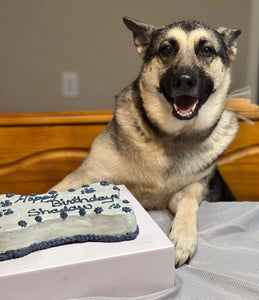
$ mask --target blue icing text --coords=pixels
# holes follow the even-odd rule
[[[62,193],[58,193],[54,191],[49,191],[48,194],[36,195],[38,194],[22,195],[17,195],[16,199],[11,202],[9,199],[0,202],[0,217],[7,216],[15,212],[10,208],[6,208],[18,203],[30,203],[35,204],[35,208],[31,208],[27,213],[28,217],[33,217],[35,221],[40,223],[44,218],[43,217],[44,215],[55,214],[60,214],[61,218],[66,218],[70,212],[74,211],[78,211],[80,216],[84,216],[87,211],[94,208],[93,203],[100,203],[100,206],[96,205],[98,206],[94,209],[95,214],[99,214],[103,212],[101,205],[106,203],[110,203],[109,209],[118,209],[122,206],[118,203],[114,203],[116,199],[120,198],[114,189],[114,194],[106,195],[99,195],[95,193],[95,189],[87,186],[83,189],[84,195],[73,194],[73,190],[71,188],[71,196],[67,199],[62,199]],[[24,220],[19,221],[19,226],[24,227],[28,224]],[[109,184],[108,182],[102,182],[103,186]],[[47,209],[44,208],[44,204],[49,204]]]
[[[24,202],[22,203],[28,202],[37,203],[35,202],[44,203],[49,203],[51,202],[53,207],[64,205],[87,202],[88,203],[99,201],[103,204],[104,203],[111,203],[115,201],[113,200],[119,198],[117,194],[113,194],[110,196],[96,196],[96,194],[90,197],[84,197],[80,198],[80,196],[74,196],[72,199],[64,200],[62,198],[58,199],[58,195],[56,192],[55,194],[39,196],[34,196],[36,197],[30,196],[21,196],[13,203]]]
[[[59,214],[63,212],[69,212],[78,210],[78,211],[86,209],[91,209],[92,207],[92,205],[90,204],[86,204],[86,205],[79,206],[81,205],[75,206],[71,206],[69,207],[65,206],[59,209],[58,208],[50,209],[51,210],[39,208],[40,209],[30,209],[28,212],[28,216],[30,217],[34,217],[46,214],[54,214],[59,213]]]
[[[116,204],[114,203],[108,207],[110,208],[108,209],[113,209],[111,208],[117,209],[121,207],[119,203]]]

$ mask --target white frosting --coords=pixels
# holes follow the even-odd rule
[[[10,250],[14,250],[30,246],[32,244],[55,239],[70,237],[77,235],[107,235],[111,236],[124,234],[134,232],[137,230],[136,218],[132,207],[127,200],[120,199],[119,194],[119,188],[106,182],[100,182],[88,186],[84,186],[77,190],[70,190],[67,192],[58,192],[50,191],[49,193],[37,195],[33,194],[26,196],[16,195],[12,194],[0,195],[0,254]]]

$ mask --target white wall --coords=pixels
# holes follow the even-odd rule
[[[136,78],[139,72],[141,60],[137,55],[133,45],[131,32],[127,30],[121,19],[125,15],[159,26],[185,19],[195,19],[203,21],[216,28],[220,26],[241,28],[242,34],[239,39],[239,45],[237,58],[233,68],[233,83],[231,88],[236,89],[244,86],[248,83],[247,74],[248,50],[250,26],[251,0],[149,0],[54,0],[0,0],[0,112],[83,110],[110,109],[114,108],[114,95]],[[73,71],[78,73],[80,78],[79,87],[79,96],[71,99],[63,98],[61,92],[61,73],[65,71]]]

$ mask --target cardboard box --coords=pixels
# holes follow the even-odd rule
[[[0,289],[1,299],[9,300],[18,299],[48,300],[69,299],[91,296],[132,297],[153,293],[173,287],[174,279],[174,248],[172,243],[148,214],[124,186],[120,186],[122,198],[129,200],[134,208],[140,232],[135,240],[116,243],[95,243],[91,242],[65,245],[35,252],[21,258],[0,262]]]

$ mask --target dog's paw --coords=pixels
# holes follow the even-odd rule
[[[197,247],[197,231],[196,222],[190,222],[190,220],[183,220],[179,219],[176,217],[173,223],[173,225],[171,231],[169,235],[170,240],[172,241],[175,247],[175,265],[178,267],[185,263],[187,263],[189,260],[193,255]]]

